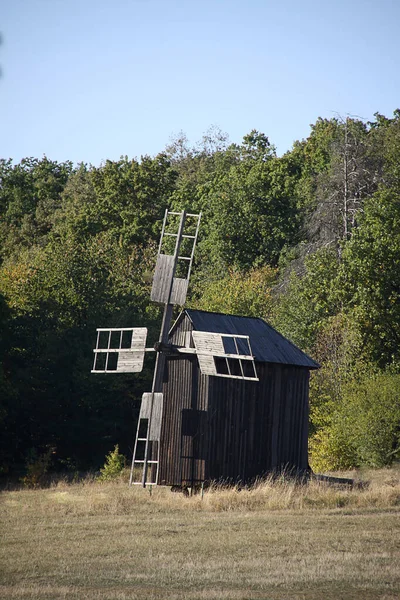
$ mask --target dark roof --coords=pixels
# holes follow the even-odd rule
[[[263,362],[283,364],[306,367],[310,369],[317,369],[321,366],[261,318],[245,317],[188,309],[184,311],[192,323],[195,330],[231,334],[248,335],[255,360]]]

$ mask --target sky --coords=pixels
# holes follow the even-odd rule
[[[231,142],[239,143],[253,128],[267,135],[280,155],[290,149],[294,141],[309,137],[311,124],[319,118],[353,115],[372,121],[375,111],[390,117],[400,105],[400,0],[0,0],[0,158],[12,158],[16,163],[25,157],[48,158],[52,160],[82,162],[98,166],[107,159],[117,160],[122,156],[139,159],[143,155],[157,155],[183,131],[192,145],[198,143],[210,127],[216,127],[227,133]]]

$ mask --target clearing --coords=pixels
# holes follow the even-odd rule
[[[187,498],[163,488],[153,488],[152,493],[139,487],[128,488],[125,480],[109,483],[87,481],[71,485],[61,482],[47,489],[4,491],[0,496],[2,542],[0,550],[0,595],[1,599],[80,600],[174,599],[178,600],[245,599],[307,600],[396,599],[400,597],[400,469],[367,472],[363,478],[371,479],[370,487],[363,489],[340,489],[317,482],[302,487],[286,480],[264,482],[252,490],[212,489],[203,494]]]

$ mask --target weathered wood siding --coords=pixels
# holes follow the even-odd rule
[[[189,356],[167,359],[164,377],[164,403],[161,442],[160,484],[169,485],[192,485],[207,480],[233,480],[250,481],[271,471],[284,468],[304,470],[308,465],[308,392],[309,372],[307,368],[263,363],[256,363],[260,382],[244,381],[201,375],[196,357]],[[174,332],[171,342],[178,345],[187,345],[191,322],[185,317]]]
[[[163,416],[160,441],[161,448],[159,482],[164,485],[175,485],[199,483],[206,479],[205,466],[206,462],[208,393],[209,377],[201,374],[198,368],[197,360],[195,356],[188,358],[168,359],[166,363],[163,389],[164,399]]]
[[[256,364],[260,380],[258,383],[221,379],[217,377],[210,378],[209,395],[209,435],[210,441],[208,478],[213,479],[239,479],[247,482],[268,472],[284,468],[304,470],[308,465],[307,439],[308,435],[308,386],[309,374],[306,369],[278,365]]]

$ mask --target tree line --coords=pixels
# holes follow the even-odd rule
[[[262,317],[320,362],[322,368],[312,376],[310,399],[310,445],[312,464],[316,470],[388,464],[400,457],[400,110],[390,118],[377,114],[371,123],[348,117],[316,120],[307,139],[293,143],[292,149],[280,157],[265,134],[253,130],[237,145],[218,129],[209,130],[198,145],[192,147],[182,133],[157,156],[104,162],[99,166],[28,158],[15,165],[11,159],[0,159],[0,469],[3,474],[17,472],[46,452],[51,458],[54,469],[79,470],[98,467],[116,443],[129,456],[142,393],[150,388],[152,364],[147,358],[141,375],[95,376],[90,373],[96,326],[147,326],[155,342],[160,322],[160,309],[149,301],[151,281],[164,209],[202,211],[203,216],[187,304],[194,308]]]

